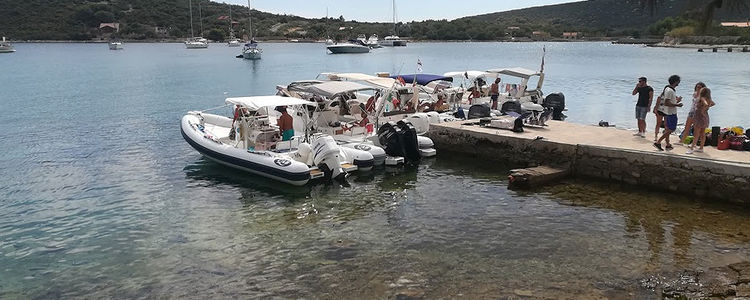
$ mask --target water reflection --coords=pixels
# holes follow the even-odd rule
[[[567,205],[591,207],[617,211],[624,219],[626,236],[634,241],[644,234],[650,255],[649,268],[655,270],[664,264],[675,269],[688,268],[696,266],[719,265],[738,261],[743,258],[734,255],[743,247],[737,246],[750,243],[750,233],[747,229],[750,224],[750,210],[744,207],[696,200],[683,196],[634,189],[634,187],[614,183],[594,182],[585,182],[581,180],[573,180],[543,189],[560,203]],[[701,255],[704,250],[708,250],[715,246],[714,252],[728,255],[717,261]],[[708,240],[716,239],[715,244],[706,244]]]

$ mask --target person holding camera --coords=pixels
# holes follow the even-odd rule
[[[645,138],[646,127],[646,123],[645,119],[650,109],[653,99],[653,88],[648,85],[646,77],[640,77],[637,84],[633,90],[632,95],[638,95],[638,99],[635,110],[635,115],[637,120],[638,128],[638,132],[633,135]]]

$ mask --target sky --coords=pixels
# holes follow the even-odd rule
[[[257,10],[274,13],[296,15],[311,18],[325,18],[327,6],[329,16],[336,17],[343,15],[346,20],[352,20],[374,22],[388,22],[392,21],[391,0],[252,0],[251,5]],[[462,17],[510,10],[529,7],[581,1],[583,0],[449,0],[414,0],[410,1],[396,0],[398,20],[403,22],[433,19],[446,19],[450,20]],[[212,0],[214,1],[247,6],[247,0]]]

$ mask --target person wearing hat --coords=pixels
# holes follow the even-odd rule
[[[637,84],[632,93],[632,95],[638,95],[638,99],[635,110],[635,115],[637,120],[638,128],[638,132],[633,135],[645,138],[646,126],[646,122],[645,120],[648,113],[652,104],[653,98],[653,88],[648,85],[646,77],[640,77]]]

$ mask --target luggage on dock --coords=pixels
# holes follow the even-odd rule
[[[721,128],[717,126],[715,126],[711,128],[711,139],[710,137],[711,144],[709,145],[716,147],[718,146],[720,133],[721,132]]]
[[[729,137],[729,144],[730,149],[735,150],[742,151],[744,148],[744,144],[746,140],[746,138],[743,134],[739,136],[733,136]]]

